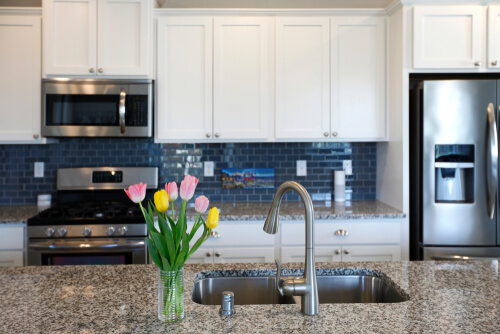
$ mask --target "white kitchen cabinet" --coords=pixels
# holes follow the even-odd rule
[[[203,16],[183,17],[160,17],[157,21],[157,95],[156,140],[184,140],[205,138],[212,135],[213,110],[212,105],[212,18]]]
[[[330,30],[329,25],[331,20],[327,17],[276,17],[276,108],[275,112],[276,126],[276,139],[317,139],[330,137],[330,87],[329,83],[330,77]]]
[[[317,262],[326,261],[396,261],[401,259],[401,222],[389,220],[373,221],[360,220],[362,221],[319,221],[315,223],[314,239],[315,243],[315,258]],[[281,223],[281,258],[283,262],[303,262],[305,257],[304,223],[290,221]]]
[[[249,247],[240,246],[236,247],[224,247],[214,248],[200,247],[190,258],[186,263],[269,263],[274,262],[275,251],[273,246],[269,247]]]
[[[150,71],[150,56],[152,52],[150,21],[152,5],[149,0],[47,0],[43,2],[43,34],[44,38],[43,71],[44,76],[69,76],[73,75],[90,77],[105,76],[148,76]]]
[[[41,143],[41,61],[41,16],[1,15],[0,20],[0,143]]]
[[[488,68],[495,69],[500,68],[500,6],[496,5],[488,6]]]
[[[193,16],[186,17],[170,16],[157,18],[157,27],[158,62],[157,71],[157,126],[156,137],[157,141],[187,140],[198,141],[257,139],[265,140],[271,136],[273,113],[271,100],[272,87],[270,73],[272,62],[269,43],[269,18],[255,17],[221,17]]]
[[[331,124],[330,129],[331,137],[340,140],[373,139],[381,139],[385,137],[386,111],[385,58],[385,18],[373,16],[340,16],[331,18]]]
[[[22,266],[24,257],[24,230],[25,230],[24,226],[19,226],[5,225],[0,227],[0,266]]]
[[[245,17],[214,17],[214,70],[213,74],[214,84],[214,103],[213,134],[216,138],[225,139],[265,139],[273,135],[268,132],[272,129],[273,109],[270,100],[272,89],[270,69],[272,62],[269,41],[269,18],[263,17]]]
[[[484,23],[483,11],[481,6],[415,6],[413,13],[413,68],[459,68],[463,69],[480,67],[483,55],[482,38],[482,27]]]

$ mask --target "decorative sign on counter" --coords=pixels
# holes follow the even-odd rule
[[[257,169],[222,169],[222,188],[229,189],[239,188],[244,189],[267,188],[274,188],[274,177],[275,175],[274,168],[261,168]]]

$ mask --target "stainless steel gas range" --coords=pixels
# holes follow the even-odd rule
[[[28,265],[78,265],[101,264],[147,264],[147,249],[145,241],[147,230],[143,216],[137,204],[132,203],[123,190],[132,184],[142,182],[148,185],[146,201],[158,187],[158,169],[154,167],[96,167],[92,168],[65,168],[57,170],[57,201],[55,205],[28,220],[28,250],[27,261]]]

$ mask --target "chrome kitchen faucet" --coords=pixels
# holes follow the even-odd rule
[[[319,311],[319,303],[316,274],[315,269],[314,244],[314,213],[313,204],[307,190],[297,182],[289,181],[284,183],[277,189],[267,218],[264,225],[263,230],[267,233],[272,234],[276,234],[278,229],[279,209],[282,198],[288,190],[295,190],[301,198],[305,207],[305,222],[306,226],[305,237],[305,243],[306,251],[304,276],[299,279],[289,279],[280,284],[281,268],[280,262],[276,260],[277,267],[276,282],[277,287],[281,295],[292,295],[301,296],[301,310],[304,315],[317,315]]]

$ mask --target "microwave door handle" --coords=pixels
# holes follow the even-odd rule
[[[126,91],[124,87],[122,87],[120,91],[119,108],[119,117],[120,129],[120,133],[123,134],[125,133],[125,120],[126,110],[125,106],[126,96]]]
[[[496,124],[493,105],[492,103],[489,103],[487,110],[487,116],[489,125],[488,134],[488,153],[491,159],[490,163],[490,167],[489,174],[487,174],[488,180],[488,208],[487,208],[490,219],[493,219],[495,214],[496,201],[498,181],[498,141]]]

